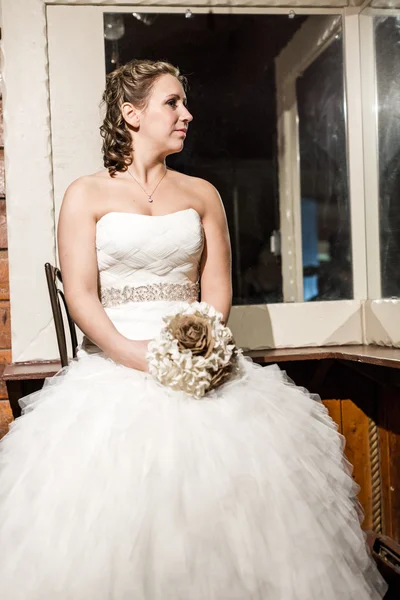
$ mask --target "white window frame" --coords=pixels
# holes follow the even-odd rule
[[[63,95],[50,97],[49,72],[52,79],[51,67],[47,9],[55,6],[83,8],[86,2],[75,0],[3,0],[2,11],[6,181],[9,245],[12,334],[12,352],[14,361],[57,358],[54,330],[43,270],[44,262],[56,260],[55,230],[61,189],[75,177],[89,171],[98,158],[94,144],[95,127],[78,153],[72,155],[58,140],[67,139],[68,130],[60,125],[57,113],[63,101]],[[355,300],[311,303],[299,303],[234,307],[230,321],[238,342],[246,348],[289,347],[360,343],[364,340],[363,303],[366,297],[365,220],[362,162],[360,57],[357,8],[342,8],[343,0],[332,0],[328,9],[325,0],[312,1],[310,8],[300,8],[295,0],[292,7],[281,7],[286,3],[276,0],[273,7],[232,6],[212,8],[215,13],[287,14],[292,10],[299,14],[341,14],[343,18],[346,62],[349,130],[348,140],[352,223],[357,223],[358,230],[353,232],[353,245],[364,250],[356,257],[355,288]],[[193,12],[209,12],[209,2],[186,3],[184,7],[167,6],[174,0],[163,1],[161,6],[147,6],[146,2],[134,5],[126,0],[101,1],[101,5],[85,5],[95,11],[126,11],[129,6],[144,12],[184,12],[189,6]],[[98,120],[97,103],[89,117],[90,126]],[[81,127],[72,114],[74,127]],[[69,160],[62,162],[62,152]],[[98,30],[94,39],[100,39]],[[93,88],[98,93],[97,82]]]
[[[387,8],[387,0],[381,2],[375,1],[365,8],[360,15],[361,71],[362,78],[363,112],[364,156],[366,225],[366,250],[368,270],[368,298],[364,307],[365,339],[366,343],[400,347],[400,300],[396,298],[382,298],[381,273],[379,208],[380,198],[379,183],[378,107],[375,48],[374,16],[399,16],[400,2],[393,4],[393,9]]]
[[[342,17],[337,15],[327,15],[317,23],[312,20],[307,20],[288,43],[275,60],[278,136],[278,154],[279,168],[281,255],[282,266],[283,298],[285,302],[302,302],[304,298],[302,249],[301,198],[301,167],[300,162],[298,105],[296,91],[296,81],[303,73],[321,54],[332,42],[337,34],[342,31]]]
[[[379,219],[379,164],[377,106],[377,87],[375,63],[375,47],[373,23],[373,17],[369,9],[365,9],[360,15],[361,73],[362,84],[363,106],[364,168],[366,223],[366,246],[368,277],[368,289],[370,298],[381,298],[380,232]]]

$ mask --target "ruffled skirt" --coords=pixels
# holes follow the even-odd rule
[[[0,590],[2,600],[373,600],[382,598],[386,588],[367,550],[360,526],[356,488],[343,455],[343,441],[322,403],[288,381],[276,366],[263,368],[243,358],[244,376],[221,387],[202,401],[162,387],[147,374],[123,367],[100,355],[90,355],[81,351],[79,358],[57,376],[47,381],[43,390],[24,399],[25,415],[14,422],[0,445]]]

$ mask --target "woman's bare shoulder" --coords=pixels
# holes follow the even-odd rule
[[[112,180],[107,170],[106,169],[92,174],[82,176],[73,181],[68,187],[66,193],[70,192],[77,193],[90,193],[91,190],[96,190],[100,187],[104,186],[105,182]]]
[[[188,197],[192,198],[196,203],[200,203],[204,211],[214,208],[217,208],[221,206],[221,198],[216,188],[208,181],[202,178],[191,176],[176,172],[172,172],[178,186],[186,193]]]
[[[183,187],[203,193],[217,192],[216,188],[212,184],[206,180],[201,178],[192,176],[175,171],[171,170],[171,174],[175,179],[177,184]]]
[[[95,218],[99,207],[104,190],[110,177],[107,170],[106,170],[82,176],[73,181],[68,187],[65,193],[61,208],[62,212],[71,211],[82,214],[91,213]]]

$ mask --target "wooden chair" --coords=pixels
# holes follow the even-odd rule
[[[77,339],[75,324],[70,315],[62,287],[62,277],[61,272],[58,268],[53,266],[49,263],[45,263],[45,269],[46,277],[51,305],[53,317],[55,325],[57,340],[61,364],[62,367],[68,366],[69,360],[68,355],[66,335],[63,316],[64,311],[69,329],[72,356],[75,358],[78,344]]]

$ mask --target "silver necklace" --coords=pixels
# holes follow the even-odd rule
[[[167,168],[161,178],[152,192],[149,194],[143,187],[130,171],[128,167],[127,171],[128,173],[134,180],[144,192],[147,196],[150,203],[154,202],[152,197],[163,179],[167,172]]]

